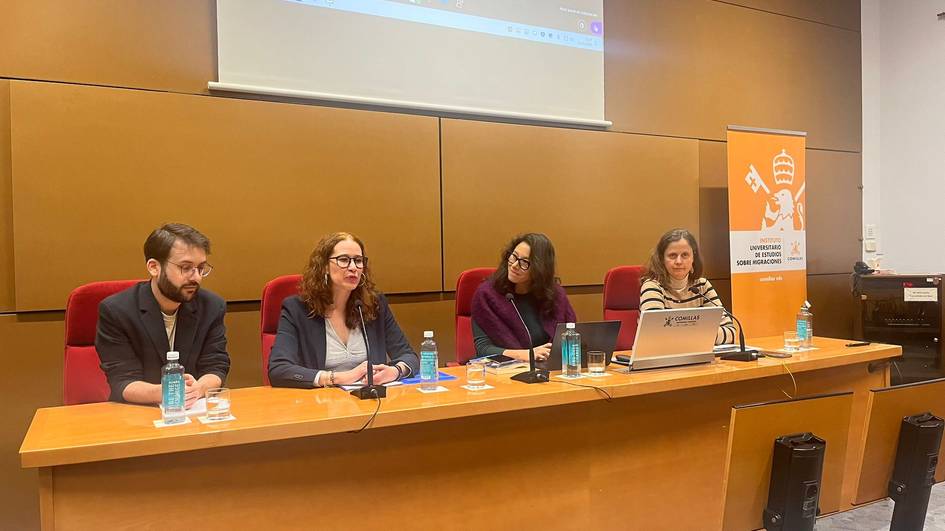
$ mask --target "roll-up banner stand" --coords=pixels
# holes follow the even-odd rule
[[[741,318],[749,337],[774,336],[795,328],[795,316],[807,297],[806,272],[806,186],[805,159],[806,133],[800,132],[729,126],[727,133],[727,151],[731,277],[733,313]]]

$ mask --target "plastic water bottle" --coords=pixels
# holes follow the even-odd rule
[[[796,317],[796,333],[801,347],[808,348],[813,347],[813,315],[809,310],[811,306],[809,302],[805,301],[802,305]]]
[[[433,331],[424,331],[424,340],[420,346],[420,385],[422,390],[436,390],[438,386],[438,353]]]
[[[575,323],[566,323],[566,331],[561,335],[562,363],[562,376],[570,378],[580,377],[581,371],[581,335],[575,331]]]
[[[162,417],[165,424],[177,424],[185,421],[185,395],[184,368],[179,362],[179,353],[171,350],[167,355],[167,362],[162,369],[162,403],[163,413]]]

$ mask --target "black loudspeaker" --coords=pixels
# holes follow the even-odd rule
[[[816,517],[819,512],[819,496],[821,488],[821,480],[826,442],[809,432],[782,436],[776,439],[774,445],[774,453],[767,505],[763,512],[762,527],[771,530],[795,531],[804,530],[813,530]]]
[[[929,501],[931,489],[935,481],[934,477],[945,424],[942,419],[927,412],[921,414],[903,417],[893,474],[888,486],[888,495],[895,502],[890,531],[913,531],[923,529]]]

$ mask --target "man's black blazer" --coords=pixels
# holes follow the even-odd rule
[[[104,299],[100,304],[95,346],[111,389],[110,400],[123,402],[122,393],[126,386],[135,380],[155,384],[161,384],[161,368],[166,362],[166,351],[173,350],[180,352],[180,361],[186,372],[198,379],[205,374],[215,374],[224,382],[229,370],[230,360],[227,351],[224,317],[226,308],[222,298],[204,289],[199,289],[193,300],[181,304],[177,313],[174,350],[170,348],[161,310],[147,280]]]
[[[283,301],[279,325],[275,341],[270,354],[268,369],[271,385],[277,387],[313,388],[317,371],[325,369],[327,353],[327,341],[325,319],[321,317],[310,317],[308,308],[298,296],[291,296]],[[375,364],[395,364],[402,361],[409,366],[412,374],[419,372],[419,359],[396,321],[384,296],[380,295],[378,299],[378,314],[376,319],[366,322],[366,337],[369,342],[371,362]]]

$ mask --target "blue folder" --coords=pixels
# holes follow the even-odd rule
[[[441,371],[438,371],[439,378],[438,378],[440,382],[453,380],[457,380],[457,376],[451,375]],[[421,380],[419,376],[413,376],[415,377],[406,378],[401,380],[402,384],[407,385],[420,384]]]

